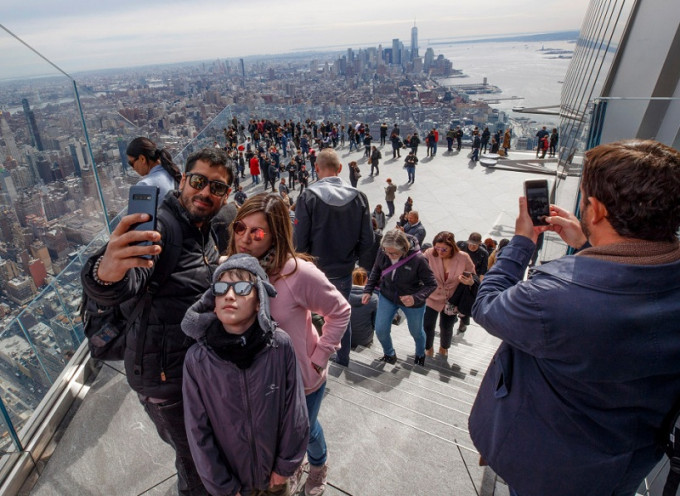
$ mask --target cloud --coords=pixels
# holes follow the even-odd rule
[[[482,8],[472,2],[441,2],[431,9],[411,0],[398,0],[322,2],[315,0],[291,0],[286,2],[267,0],[233,1],[199,0],[191,2],[176,0],[118,0],[114,2],[78,0],[56,3],[51,0],[20,1],[6,0],[7,12],[0,15],[5,25],[32,46],[68,71],[218,58],[232,58],[265,53],[278,53],[322,46],[348,46],[385,44],[395,38],[408,42],[414,18],[418,26],[421,45],[425,46],[428,39],[571,29],[580,27],[588,0],[573,0],[569,2],[546,1],[537,6],[535,1],[513,0],[511,8],[505,0],[487,0]],[[5,66],[6,56],[0,53],[0,66]]]

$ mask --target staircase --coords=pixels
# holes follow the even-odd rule
[[[498,344],[497,340],[473,323],[466,332],[455,336],[447,359],[438,355],[426,358],[426,367],[413,366],[414,343],[404,322],[391,330],[398,361],[394,366],[378,361],[383,352],[376,337],[370,348],[359,347],[351,355],[351,362],[348,368],[332,364],[320,416],[329,448],[329,495],[445,495],[468,496],[508,494],[507,486],[499,481],[491,469],[479,466],[479,456],[470,439],[467,429],[468,417],[483,375]],[[435,351],[439,346],[438,335],[435,340]]]

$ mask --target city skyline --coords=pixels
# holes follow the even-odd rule
[[[350,46],[388,44],[396,37],[408,43],[414,18],[417,22],[421,56],[430,41],[455,38],[477,38],[501,35],[546,32],[580,28],[589,0],[577,0],[568,4],[552,0],[542,3],[540,9],[527,0],[515,1],[511,7],[500,0],[488,0],[482,10],[471,4],[462,4],[451,7],[422,8],[404,0],[366,4],[353,0],[339,4],[323,4],[323,8],[311,0],[296,0],[286,3],[258,0],[244,4],[203,0],[189,4],[180,1],[162,2],[154,0],[142,4],[128,0],[114,3],[74,1],[64,4],[42,1],[27,3],[9,0],[0,16],[5,27],[67,72],[262,55],[321,49],[327,50]],[[27,53],[14,50],[0,50],[0,66],[29,69]],[[0,47],[5,44],[6,33],[0,35]]]

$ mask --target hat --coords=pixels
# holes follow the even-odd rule
[[[257,288],[259,301],[258,321],[264,333],[270,333],[276,328],[276,324],[272,319],[270,314],[269,297],[275,297],[277,293],[274,287],[270,282],[266,273],[256,258],[247,254],[236,254],[231,256],[216,269],[213,275],[212,283],[218,282],[223,273],[228,270],[237,269],[248,271],[256,277],[255,287]],[[197,340],[203,336],[207,328],[217,317],[214,311],[215,305],[215,297],[212,293],[212,285],[201,298],[188,309],[182,322],[181,327],[184,333]]]
[[[472,232],[474,233],[471,233],[467,242],[473,244],[477,244],[477,245],[481,244],[482,240],[481,234],[476,232]]]

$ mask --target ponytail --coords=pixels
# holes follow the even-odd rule
[[[171,156],[167,150],[163,149],[160,150],[156,149],[155,151],[156,161],[160,158],[161,164],[163,168],[175,180],[177,187],[182,179],[182,174],[177,165],[173,161]]]
[[[126,151],[127,155],[134,157],[145,156],[149,163],[157,163],[159,160],[164,170],[174,179],[177,187],[182,179],[182,174],[178,166],[174,163],[170,154],[167,150],[157,148],[155,143],[146,137],[139,137],[132,140],[128,146]]]

